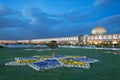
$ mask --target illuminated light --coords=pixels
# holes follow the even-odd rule
[[[115,44],[119,43],[116,41],[111,42],[114,44]]]
[[[98,42],[94,42],[94,44],[98,44]]]

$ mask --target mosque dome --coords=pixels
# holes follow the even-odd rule
[[[107,31],[104,27],[100,26],[93,28],[92,33],[93,34],[99,35],[102,34],[106,34],[107,32]]]

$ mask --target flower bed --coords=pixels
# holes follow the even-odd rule
[[[4,64],[7,66],[23,66],[27,65],[32,68],[38,71],[52,69],[60,67],[71,67],[86,68],[90,68],[90,63],[96,62],[99,60],[88,58],[85,56],[74,56],[60,55],[56,55],[56,56],[52,58],[52,56],[40,56],[26,57],[21,57],[15,58],[15,61],[9,62]]]

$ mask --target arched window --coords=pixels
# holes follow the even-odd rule
[[[119,38],[120,40],[120,36],[119,34]]]
[[[108,35],[108,39],[112,39],[112,35]]]
[[[95,39],[98,39],[98,36],[95,36]]]
[[[102,35],[101,36],[100,34],[99,39],[102,39]]]
[[[113,35],[113,39],[117,39],[117,35],[115,35],[117,34]]]
[[[107,35],[105,35],[104,34],[103,39],[107,39]]]

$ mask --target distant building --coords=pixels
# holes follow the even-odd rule
[[[56,42],[63,44],[61,43],[68,42],[71,44],[75,44],[79,42],[79,36],[73,36],[71,37],[64,37],[56,38],[52,38],[40,39],[36,39],[30,40],[34,43],[42,43],[46,42],[47,43],[53,40],[58,41]]]
[[[107,34],[107,30],[105,28],[101,27],[97,27],[92,30],[92,35],[87,36],[87,42],[90,43],[95,43],[96,44],[104,42],[112,42],[113,44],[117,44],[120,40],[120,34]]]
[[[100,26],[96,27],[92,30],[92,34],[88,35],[84,35],[78,36],[67,37],[53,38],[39,39],[30,40],[33,42],[42,42],[40,43],[44,42],[48,42],[52,40],[54,40],[58,42],[58,43],[62,42],[66,42],[66,41],[72,44],[78,43],[81,44],[86,45],[88,43],[93,44],[91,43],[98,44],[99,43],[111,41],[113,44],[117,44],[120,40],[120,34],[107,34],[107,30],[103,27]]]
[[[59,44],[64,44],[62,43],[77,45],[75,44],[80,45],[95,44],[99,44],[105,42],[103,43],[111,42],[113,44],[118,44],[119,41],[120,43],[120,34],[107,34],[107,30],[103,27],[100,26],[96,27],[92,30],[90,35],[86,35],[74,36],[66,37],[52,38],[37,39],[27,40],[19,40],[15,41],[11,40],[12,41],[8,40],[10,41],[6,40],[0,40],[0,44],[5,43],[27,43],[25,44],[33,43],[38,44],[47,43],[53,40],[57,41]]]

